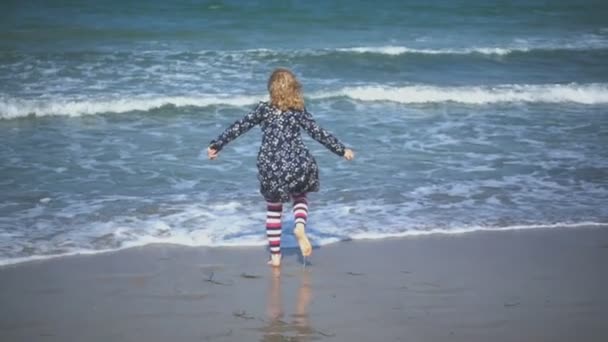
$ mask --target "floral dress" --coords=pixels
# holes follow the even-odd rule
[[[318,167],[316,161],[303,142],[300,132],[300,128],[304,129],[311,137],[339,156],[343,156],[345,152],[345,146],[335,137],[317,124],[310,113],[305,109],[301,111],[295,110],[281,111],[265,102],[260,102],[255,109],[229,127],[219,136],[210,142],[210,147],[219,151],[227,144],[256,125],[260,125],[263,136],[257,159],[258,175],[261,193],[267,201],[288,202],[293,194],[318,191],[319,187]]]

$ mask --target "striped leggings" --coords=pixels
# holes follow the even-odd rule
[[[282,216],[283,206],[281,202],[273,202],[267,201],[267,208],[266,231],[269,246],[271,254],[279,254],[281,251],[281,244],[282,222],[281,218]],[[294,218],[295,224],[301,223],[306,225],[308,214],[308,204],[306,196],[306,193],[292,195]]]

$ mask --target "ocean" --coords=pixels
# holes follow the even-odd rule
[[[310,194],[309,234],[314,245],[321,246],[341,241],[430,234],[459,234],[483,230],[608,227],[608,1],[590,1],[360,1],[51,1],[5,2],[0,17],[0,265],[81,253],[96,253],[159,242],[195,246],[265,246],[265,202],[259,193],[255,162],[261,134],[256,127],[226,147],[215,162],[205,159],[208,142],[267,97],[266,80],[275,67],[290,67],[303,84],[307,107],[319,124],[336,135],[357,154],[351,163],[336,156],[311,139],[305,139],[320,165],[321,192]],[[295,246],[289,205],[285,207],[283,240],[286,247]]]

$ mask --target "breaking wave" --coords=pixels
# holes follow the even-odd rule
[[[477,105],[517,102],[562,103],[575,103],[588,105],[608,103],[608,84],[597,83],[593,84],[563,84],[527,85],[471,86],[449,87],[423,85],[393,86],[372,85],[353,87],[347,87],[333,91],[316,92],[310,95],[310,99],[328,99],[344,97],[359,101],[387,101],[408,104],[415,104],[453,102]],[[266,99],[267,95],[251,96],[231,96],[227,94],[215,96],[206,95],[196,96],[161,96],[155,97],[147,96],[118,99],[68,99],[29,100],[9,98],[0,98],[0,119],[10,119],[33,115],[38,116],[58,115],[75,116],[108,113],[124,113],[134,111],[147,111],[166,106],[182,107],[187,106],[203,107],[216,105],[239,106],[247,106]]]

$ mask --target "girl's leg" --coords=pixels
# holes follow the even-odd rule
[[[280,264],[281,251],[280,247],[281,235],[281,219],[283,207],[281,202],[273,202],[267,201],[267,209],[266,230],[269,247],[271,255],[271,259],[269,263],[273,266],[279,266]]]
[[[300,224],[304,226],[306,225],[308,214],[308,202],[306,197],[306,193],[302,193],[300,194],[296,194],[292,195],[293,203],[294,221],[296,225]]]
[[[303,256],[305,257],[310,255],[312,252],[312,247],[306,235],[305,229],[307,221],[308,213],[308,202],[306,197],[306,193],[292,195],[293,199],[293,207],[295,227],[294,230],[294,234],[297,240]]]

